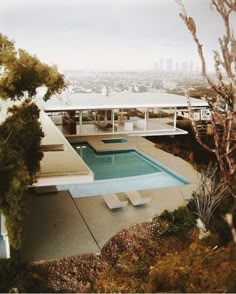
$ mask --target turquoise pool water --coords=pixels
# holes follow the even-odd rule
[[[141,154],[135,150],[131,150],[106,152],[97,152],[87,143],[80,143],[76,144],[72,144],[72,145],[76,151],[91,169],[94,173],[95,177],[95,180],[113,179],[120,178],[124,178],[133,176],[137,176],[161,172],[161,168],[157,164]]]
[[[157,161],[154,160],[140,151],[131,150],[110,152],[96,152],[91,146],[86,143],[82,143],[78,144],[71,144],[95,174],[95,181],[90,183],[67,185],[63,185],[57,186],[58,190],[69,190],[73,198],[92,196],[136,190],[150,189],[188,184],[189,182],[184,178]]]

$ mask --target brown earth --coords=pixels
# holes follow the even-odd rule
[[[78,256],[32,265],[21,265],[16,273],[6,276],[8,282],[4,288],[1,282],[0,292],[7,292],[12,288],[16,288],[21,292],[48,292],[79,293],[104,292],[108,293],[175,292],[219,292],[236,292],[236,245],[231,242],[223,245],[218,235],[213,233],[205,242],[198,239],[198,231],[194,228],[192,220],[186,218],[186,214],[181,218],[186,209],[182,209],[173,214],[165,212],[164,217],[156,217],[152,221],[135,225],[116,234],[103,248],[100,255],[88,255]]]

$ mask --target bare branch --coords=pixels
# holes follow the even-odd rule
[[[195,132],[196,139],[202,147],[215,154],[222,176],[227,184],[232,194],[236,199],[236,185],[234,184],[236,177],[236,149],[235,145],[236,137],[236,112],[235,108],[236,104],[236,43],[230,21],[231,14],[236,11],[236,0],[211,0],[212,6],[221,17],[224,23],[225,33],[222,37],[218,39],[220,47],[220,53],[216,50],[213,51],[215,64],[216,79],[211,78],[207,72],[206,67],[206,61],[203,50],[203,46],[200,41],[197,35],[197,27],[193,19],[188,16],[181,0],[177,0],[181,12],[180,15],[191,34],[196,45],[201,62],[202,68],[202,74],[208,83],[217,94],[218,95],[218,102],[213,101],[208,97],[206,97],[211,111],[212,118],[211,123],[214,130],[213,137],[213,145],[208,146],[203,140],[193,119],[193,114],[189,99],[187,99],[193,128]],[[235,70],[233,70],[232,64],[234,61]],[[217,103],[223,103],[223,108]]]

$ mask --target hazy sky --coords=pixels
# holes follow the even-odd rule
[[[174,63],[193,60],[196,65],[199,60],[196,49],[190,34],[179,16],[179,8],[174,0],[1,0],[0,9],[0,22],[1,32],[7,35],[16,42],[17,47],[23,48],[36,55],[44,62],[58,65],[59,69],[84,69],[107,70],[140,69],[153,69],[154,62],[164,58],[173,58]],[[214,10],[210,9],[210,0],[183,0],[189,14],[195,18],[199,35],[203,41],[208,59],[217,43],[217,38],[222,32],[222,21]]]

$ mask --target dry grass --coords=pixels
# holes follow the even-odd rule
[[[99,256],[93,254],[66,258],[22,268],[19,278],[15,275],[14,279],[1,289],[4,292],[8,292],[10,288],[15,287],[21,292],[40,292],[87,293],[96,292],[109,293],[174,292],[236,292],[236,249],[230,242],[224,247],[220,245],[220,238],[214,234],[208,239],[204,241],[198,241],[198,230],[188,225],[180,232],[176,232],[176,225],[186,224],[187,220],[181,220],[180,216],[184,208],[175,212],[173,231],[168,229],[168,234],[159,234],[158,230],[153,230],[153,226],[156,226],[157,221],[164,222],[166,217],[170,217],[169,213],[164,214],[165,218],[155,219],[151,222],[141,223],[121,231],[105,244]],[[170,221],[168,227],[172,226]]]

